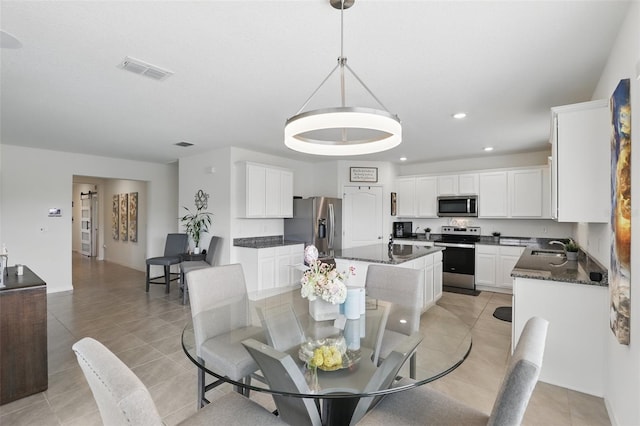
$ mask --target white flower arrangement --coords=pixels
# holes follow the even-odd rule
[[[338,272],[333,265],[326,264],[317,259],[317,249],[313,246],[308,246],[305,250],[305,259],[309,266],[309,270],[305,271],[301,280],[301,296],[313,301],[319,298],[332,304],[339,304],[344,303],[347,295],[347,288],[345,283],[349,275],[355,275],[353,267],[350,267],[348,274]]]

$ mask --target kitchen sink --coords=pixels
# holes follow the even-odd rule
[[[537,256],[542,256],[549,257],[562,258],[566,257],[563,251],[551,250],[532,250],[530,255]]]

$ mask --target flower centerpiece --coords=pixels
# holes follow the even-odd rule
[[[335,319],[339,314],[339,304],[344,303],[347,295],[347,288],[345,282],[348,277],[348,273],[341,273],[336,270],[334,265],[325,263],[318,259],[317,249],[313,246],[308,246],[305,250],[305,260],[309,267],[304,273],[301,280],[301,296],[309,300],[309,307],[310,313],[314,319],[319,320]],[[354,268],[350,267],[349,274],[354,275]]]

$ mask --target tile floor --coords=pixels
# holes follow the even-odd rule
[[[163,286],[152,286],[149,293],[144,292],[144,273],[117,265],[73,255],[73,291],[48,295],[48,312],[49,386],[48,391],[0,406],[0,425],[100,425],[101,420],[95,403],[70,347],[79,338],[90,336],[101,341],[115,353],[136,373],[149,389],[167,425],[175,424],[195,411],[196,391],[196,369],[185,356],[180,345],[180,333],[191,315],[188,306],[181,306],[176,284],[169,295],[165,295]],[[495,293],[483,292],[476,297],[445,292],[439,304],[455,314],[473,328],[473,348],[468,359],[453,373],[429,385],[481,410],[489,412],[501,381],[510,351],[510,324],[493,318],[494,308],[511,304],[510,296]],[[525,425],[610,425],[602,399],[544,383],[538,383],[524,420]],[[251,396],[270,409],[274,408],[270,396],[253,392]],[[211,400],[218,394],[230,391],[230,387],[224,386],[208,394]]]

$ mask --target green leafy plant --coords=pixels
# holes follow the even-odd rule
[[[185,228],[185,232],[194,240],[195,247],[199,247],[201,232],[207,232],[212,223],[212,219],[213,213],[205,212],[200,208],[193,212],[192,212],[186,207],[182,207],[188,212],[180,218],[180,220]]]
[[[565,251],[570,252],[578,252],[579,248],[578,244],[572,239],[568,239],[570,240],[565,244]]]
[[[501,235],[501,233],[499,232],[494,232],[491,234],[495,237],[500,237]]]

